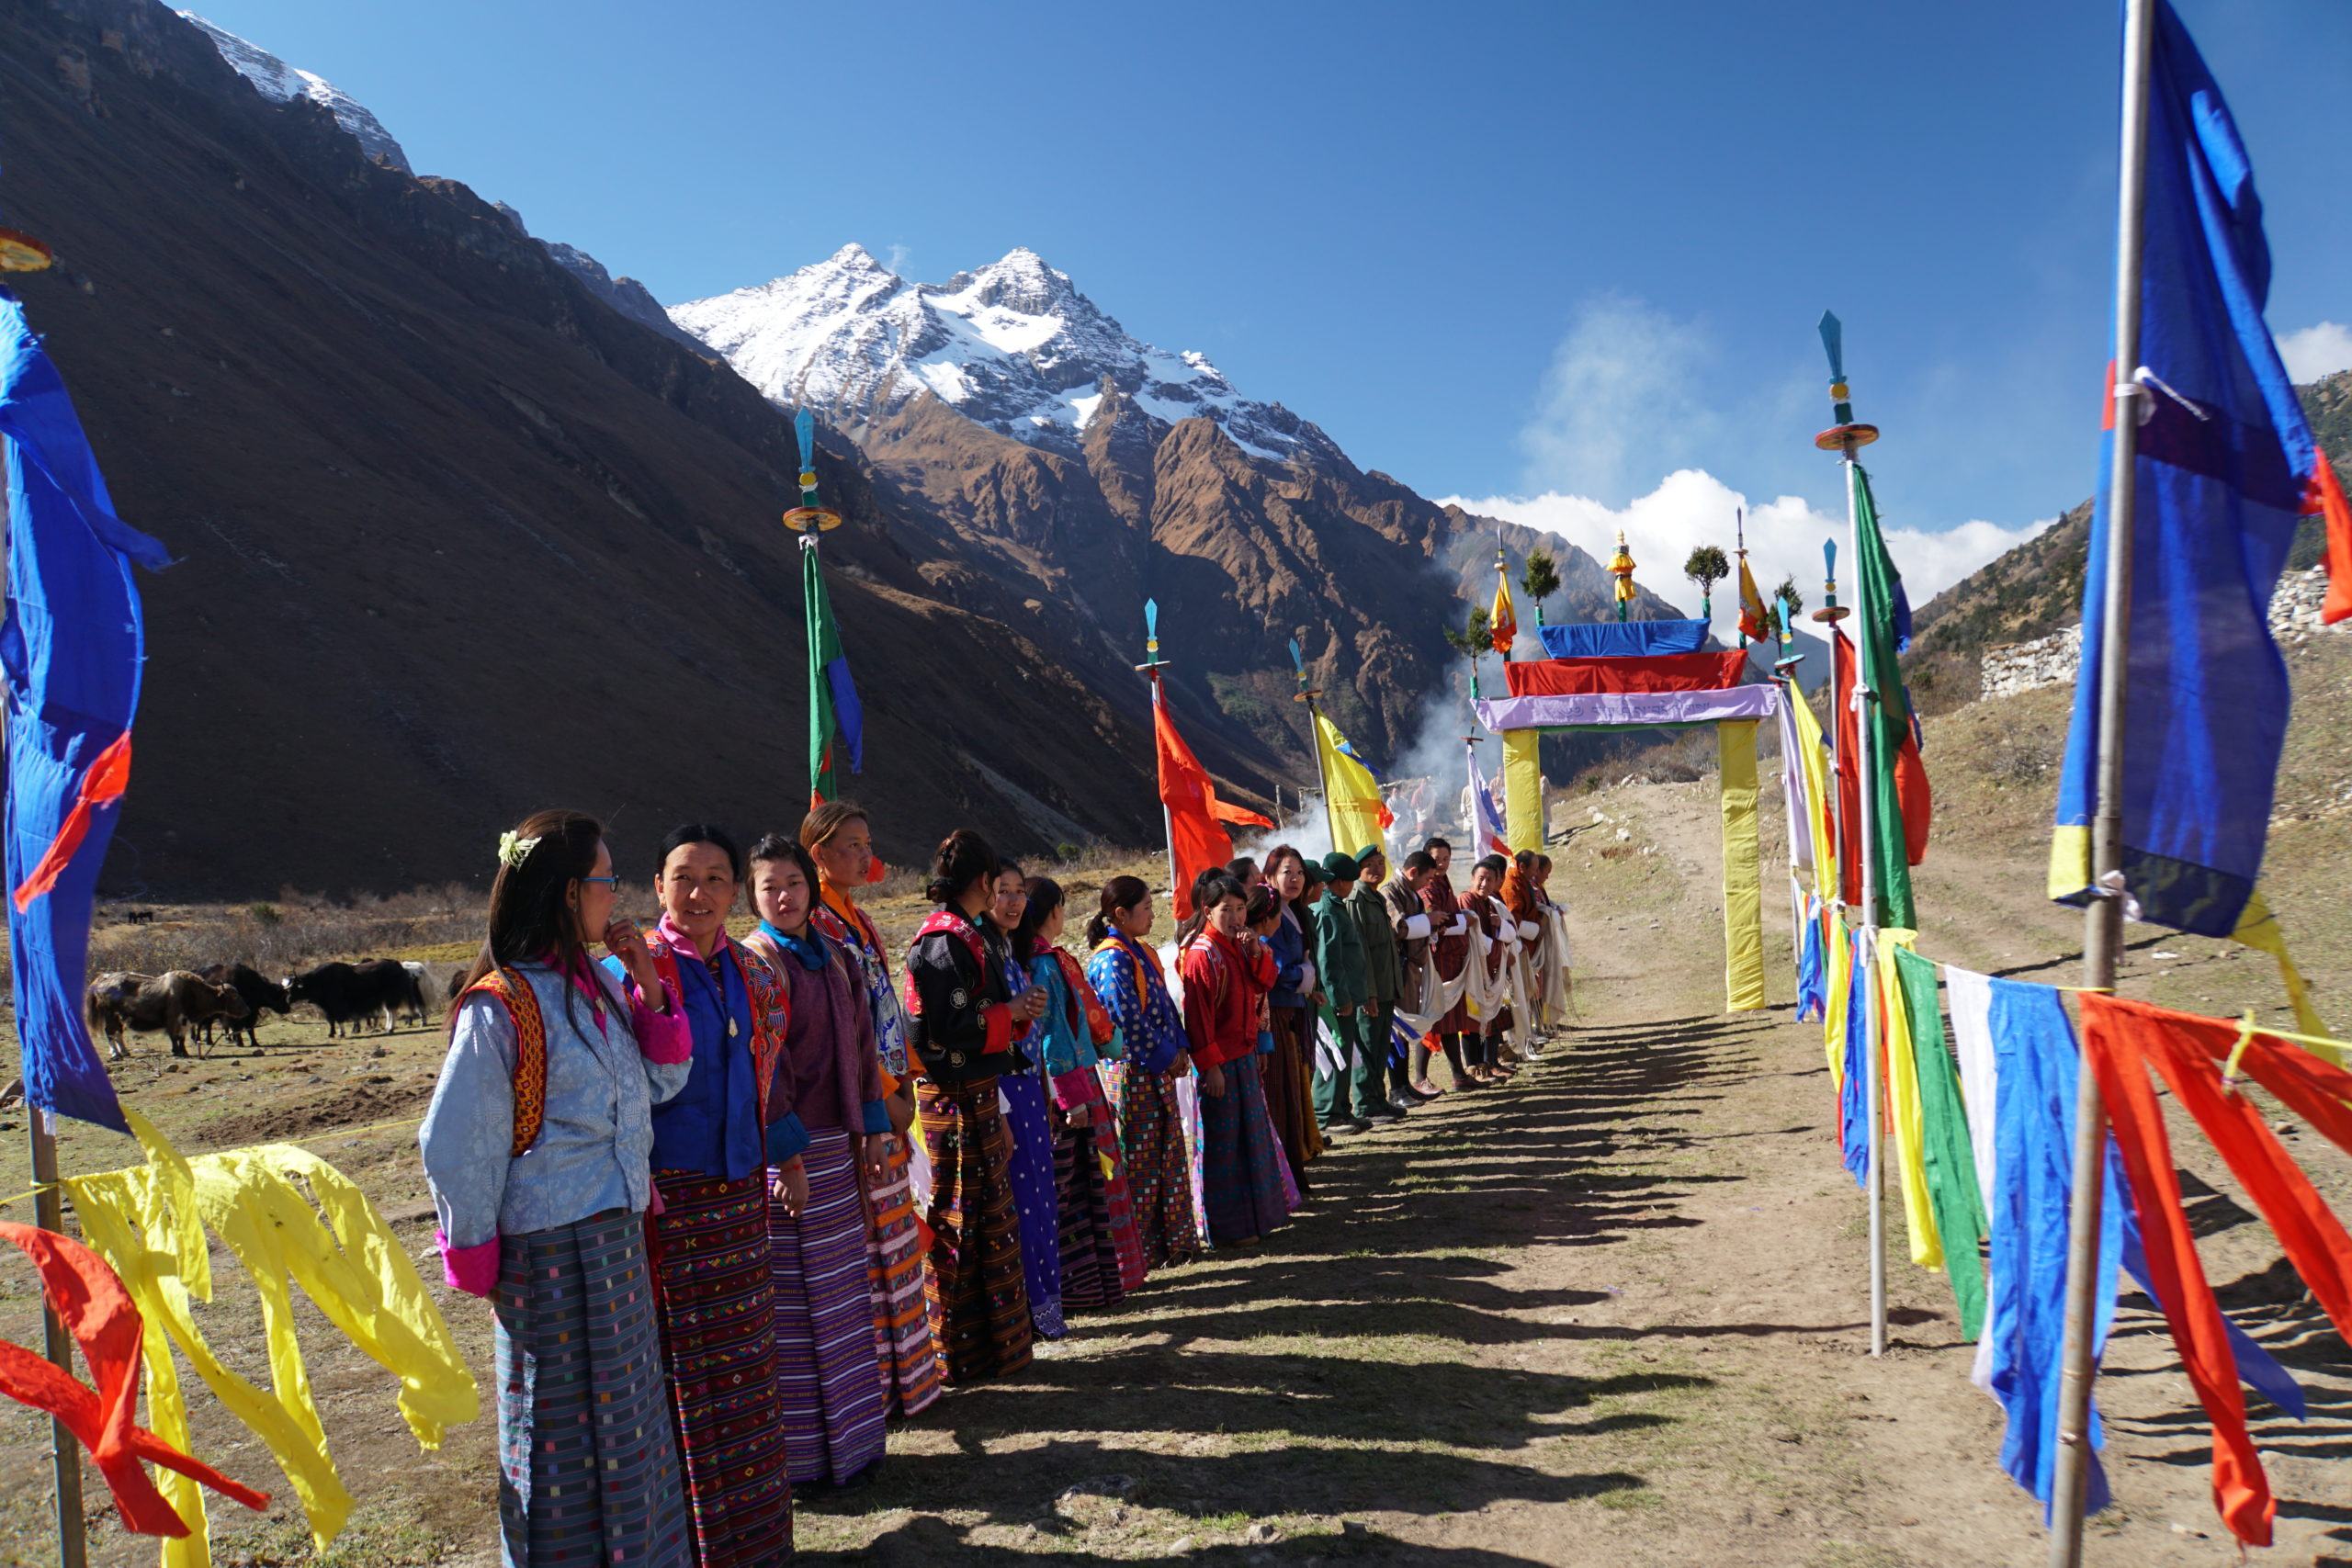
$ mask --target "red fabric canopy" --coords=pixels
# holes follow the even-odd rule
[[[1747,656],[1742,650],[1634,656],[1606,656],[1508,662],[1505,667],[1510,696],[1646,694],[1721,690],[1740,684]]]

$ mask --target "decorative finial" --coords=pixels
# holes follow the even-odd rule
[[[1615,618],[1621,622],[1627,619],[1629,606],[1636,595],[1632,577],[1636,565],[1629,551],[1623,528],[1616,531],[1616,549],[1607,569],[1614,577]]]
[[[1847,617],[1851,611],[1837,603],[1835,569],[1836,543],[1833,539],[1825,541],[1825,602],[1823,607],[1814,613],[1811,618],[1817,623],[1834,624]]]
[[[814,421],[812,412],[804,407],[796,414],[795,421],[801,470],[798,476],[802,504],[783,513],[782,522],[794,532],[826,531],[838,527],[842,520],[837,513],[821,507],[818,491],[818,477],[814,468]]]
[[[1849,389],[1842,366],[1842,325],[1834,313],[1826,311],[1817,326],[1829,361],[1834,425],[1815,436],[1815,446],[1823,450],[1850,454],[1853,448],[1875,442],[1880,433],[1875,425],[1854,423]]]

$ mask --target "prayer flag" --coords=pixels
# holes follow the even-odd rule
[[[2084,586],[2082,659],[2058,801],[2049,885],[2052,897],[2081,903],[2091,891],[2089,826],[2097,807],[2100,672],[2106,657],[2104,576],[2099,565],[2111,547],[2131,550],[2130,659],[2122,699],[2121,876],[2142,919],[2201,935],[2230,937],[2259,875],[2289,708],[2289,675],[2267,626],[2267,607],[2301,515],[2328,517],[2331,620],[2352,610],[2352,522],[2263,319],[2271,269],[2250,163],[2220,90],[2171,6],[2155,0],[2150,72],[2138,366],[2110,367],[2110,379],[2138,384],[2134,516],[2112,515],[2111,462],[2103,462]]]
[[[1540,626],[1536,631],[1550,657],[1637,656],[1700,651],[1707,637],[1710,624],[1702,618],[1630,622],[1617,621]]]
[[[846,751],[849,773],[862,773],[863,747],[862,708],[838,631],[822,573],[815,533],[802,536],[802,573],[808,653],[808,694],[810,730],[809,760],[812,806],[838,795],[842,750]]]
[[[119,814],[144,659],[141,605],[130,563],[158,569],[169,563],[164,546],[119,519],[61,378],[13,294],[0,288],[0,447],[5,449],[8,517],[6,609],[0,633],[0,666],[8,680],[6,851],[14,998],[27,1100],[35,1109],[128,1131],[113,1086],[89,1039],[84,1017],[84,989],[94,887]]]
[[[1176,729],[1155,684],[1154,712],[1159,796],[1167,811],[1173,867],[1172,897],[1179,920],[1193,913],[1191,890],[1195,878],[1204,871],[1225,866],[1234,857],[1230,838],[1219,820],[1213,782]]]
[[[1744,639],[1761,641],[1768,637],[1768,618],[1765,607],[1746,555],[1742,551],[1738,570],[1738,587],[1741,608],[1738,619],[1738,628]]]
[[[1942,1262],[1953,1292],[1963,1338],[1976,1339],[1983,1331],[1986,1293],[1978,1246],[1987,1227],[1971,1139],[1973,1123],[1963,1108],[1961,1081],[1946,1044],[1935,966],[1905,945],[1892,951],[1894,974],[1914,1061],[1913,1075],[1919,1095],[1922,1168],[1942,1253]],[[1981,1111],[1989,1122],[1992,1108],[1988,1102]]]
[[[1508,660],[1516,637],[1517,625],[1505,558],[1498,549],[1497,564],[1498,584],[1490,609],[1491,646]]]
[[[1329,814],[1336,849],[1353,856],[1368,846],[1385,846],[1385,830],[1395,818],[1382,798],[1376,776],[1327,716],[1318,711],[1314,716],[1323,779],[1329,794]]]
[[[1500,815],[1497,810],[1492,793],[1478,765],[1476,750],[1474,744],[1467,749],[1468,792],[1472,804],[1470,828],[1480,854],[1500,854],[1510,858],[1512,853]]]
[[[1852,467],[1860,610],[1855,621],[1860,678],[1876,699],[1872,754],[1872,870],[1883,925],[1914,929],[1916,922],[1908,868],[1923,861],[1928,841],[1930,806],[1928,782],[1897,656],[1909,643],[1911,613],[1901,580],[1883,542],[1866,471],[1858,463]]]
[[[1744,677],[1747,656],[1740,650],[1516,660],[1505,666],[1510,696],[1720,691],[1740,685]]]

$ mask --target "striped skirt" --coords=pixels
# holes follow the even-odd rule
[[[908,1141],[893,1134],[884,1179],[867,1193],[871,1224],[867,1238],[867,1267],[876,1360],[881,1371],[888,1413],[912,1416],[934,1403],[942,1393],[941,1371],[925,1302],[926,1243],[917,1212],[910,1177],[910,1160]]]
[[[1141,1284],[1147,1269],[1136,1232],[1111,1110],[1093,1069],[1082,1068],[1055,1079],[1056,1096],[1067,1112],[1084,1109],[1087,1125],[1062,1127],[1056,1136],[1056,1181],[1059,1210],[1064,1308],[1114,1305]]]
[[[1007,1074],[997,1080],[1008,1114],[1007,1126],[1012,1137],[1012,1156],[1008,1170],[1013,1195],[1022,1249],[1024,1282],[1035,1333],[1049,1340],[1063,1337],[1067,1331],[1062,1314],[1058,1212],[1054,1138],[1046,1109],[1046,1090],[1040,1078],[1023,1074]]]
[[[867,1226],[851,1137],[844,1130],[813,1130],[802,1156],[808,1195],[799,1215],[791,1214],[780,1200],[770,1200],[769,1226],[775,1312],[776,1375],[784,1414],[786,1461],[792,1483],[843,1483],[878,1460],[884,1451],[887,1399],[875,1348],[870,1284],[866,1266]]]
[[[1283,1189],[1283,1152],[1274,1140],[1265,1110],[1257,1056],[1247,1055],[1223,1066],[1226,1087],[1223,1095],[1201,1097],[1207,1230],[1212,1246],[1226,1247],[1268,1235],[1287,1223],[1289,1210]]]
[[[691,1553],[639,1214],[616,1208],[567,1225],[501,1239],[499,1285],[494,1298],[503,1560],[508,1568],[599,1568],[610,1560],[653,1568],[690,1568]]]
[[[776,1378],[775,1312],[768,1225],[769,1197],[764,1171],[736,1181],[706,1178],[697,1172],[657,1171],[653,1175],[665,1209],[650,1223],[662,1333],[699,1568],[770,1564],[792,1551],[790,1489],[786,1471],[785,1417]]]
[[[1283,1150],[1298,1190],[1303,1195],[1312,1190],[1306,1171],[1306,1163],[1320,1151],[1319,1139],[1312,1145],[1309,1140],[1317,1136],[1311,1099],[1306,1089],[1305,1042],[1307,1010],[1303,1007],[1276,1007],[1270,1010],[1275,1050],[1261,1061],[1264,1099],[1272,1125]]]
[[[978,1382],[1022,1370],[1031,1359],[1032,1332],[1012,1189],[1008,1175],[1012,1143],[999,1109],[997,1078],[950,1088],[918,1080],[919,1123],[932,1166],[933,1191],[927,1221],[933,1235],[926,1291],[933,1336],[944,1358],[945,1380],[951,1386]]]
[[[1136,1235],[1148,1269],[1190,1261],[1200,1253],[1200,1239],[1193,1198],[1191,1161],[1173,1080],[1130,1065],[1120,1068],[1120,1135]]]

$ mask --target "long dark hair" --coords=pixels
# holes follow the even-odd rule
[[[1024,962],[1038,950],[1039,930],[1043,923],[1065,900],[1064,891],[1056,881],[1040,876],[1028,878],[1024,885],[1027,900],[1023,917],[1012,936],[1016,951],[1022,954]]]
[[[1270,886],[1272,883],[1276,865],[1285,857],[1298,861],[1303,874],[1308,862],[1301,851],[1289,843],[1278,845],[1267,852],[1261,863],[1261,868]],[[1305,902],[1312,886],[1311,880],[1297,900],[1282,900],[1299,920],[1303,931],[1306,928]]]
[[[1214,883],[1236,881],[1225,868],[1213,865],[1197,874],[1190,890],[1193,912],[1181,922],[1175,934],[1176,944],[1180,949],[1187,945],[1205,927],[1208,909],[1216,900],[1207,895]]]
[[[976,883],[993,880],[998,869],[998,856],[986,840],[972,829],[956,829],[935,850],[925,894],[933,904],[951,905]]]
[[[1149,886],[1139,877],[1123,874],[1110,878],[1101,890],[1099,911],[1087,922],[1086,934],[1090,945],[1099,945],[1111,934],[1111,916],[1134,908],[1149,896]]]
[[[598,820],[576,810],[548,809],[533,813],[514,829],[514,840],[530,843],[513,865],[502,860],[490,894],[487,934],[448,1012],[449,1025],[453,1031],[467,989],[495,969],[552,957],[559,971],[567,975],[587,958],[569,897],[575,880],[592,875],[605,830]],[[574,990],[567,984],[563,988],[568,1017]]]

